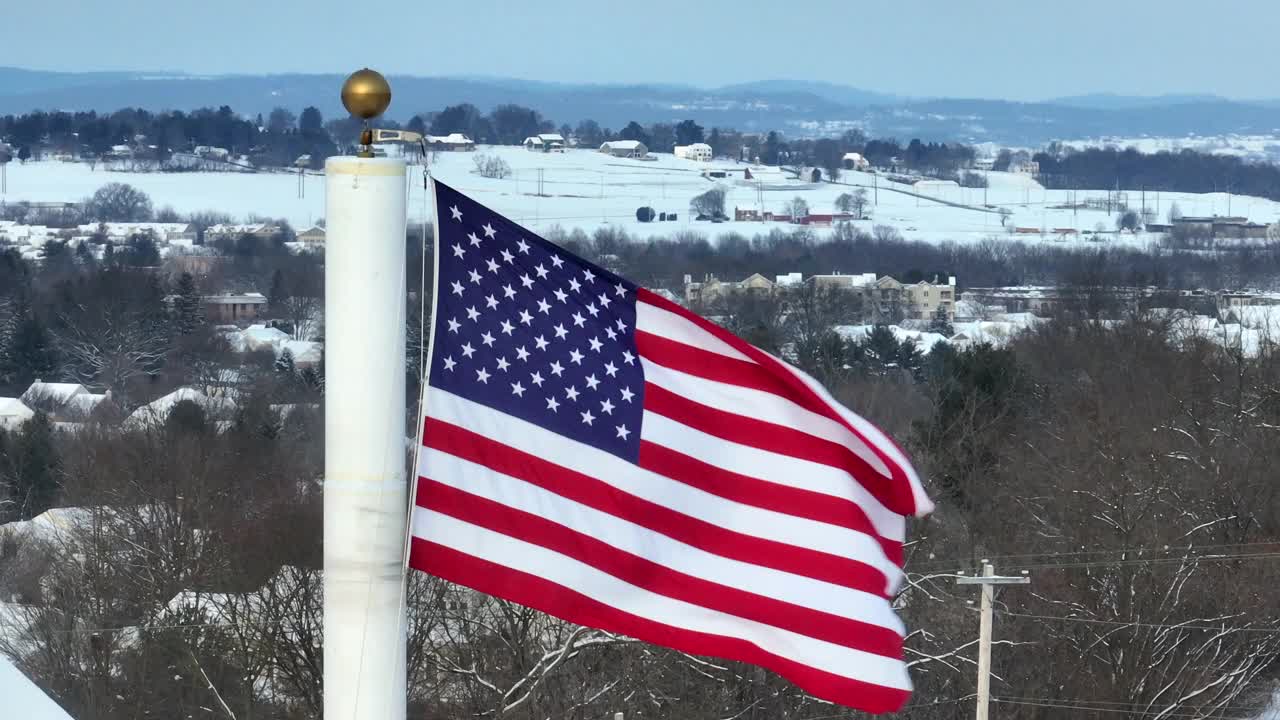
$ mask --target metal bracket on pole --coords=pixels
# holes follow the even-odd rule
[[[958,577],[955,582],[960,585],[981,585],[980,627],[977,692],[976,720],[988,720],[988,710],[990,694],[990,680],[992,629],[992,608],[995,585],[1030,585],[1030,578],[1024,574],[1020,576],[995,576],[993,565],[984,559],[982,576]]]

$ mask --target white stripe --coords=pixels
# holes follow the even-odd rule
[[[636,304],[637,310],[637,329],[731,358],[753,363],[756,362],[695,323],[674,313],[639,300]]]
[[[873,498],[869,492],[842,470],[825,464],[778,454],[719,438],[656,413],[645,411],[642,424],[642,438],[728,471],[755,478],[849,500],[859,506],[882,537],[900,542],[905,541],[905,521],[903,517],[885,508]]]
[[[891,478],[890,470],[878,456],[846,427],[833,419],[815,413],[783,396],[770,392],[703,378],[660,365],[646,357],[641,357],[645,380],[685,398],[716,409],[732,413],[734,408],[749,409],[750,414],[734,413],[795,429],[847,447],[886,479]]]
[[[917,517],[922,517],[932,512],[935,506],[927,495],[920,479],[912,464],[895,444],[877,427],[841,404],[816,380],[802,371],[778,359],[784,367],[798,377],[826,403],[834,409],[857,431],[901,469],[908,479],[915,503]]]
[[[795,605],[892,629],[900,635],[905,634],[901,622],[883,597],[770,568],[724,557],[681,542],[639,525],[559,495],[533,484],[438,450],[423,448],[419,472],[421,476],[504,505],[545,518],[626,552],[687,575]]]
[[[465,428],[482,436],[574,471],[600,479],[624,492],[683,514],[704,519],[733,532],[819,551],[882,568],[888,589],[896,587],[901,578],[901,570],[886,557],[881,546],[866,534],[847,528],[733,501],[649,471],[623,459],[512,416],[500,412],[432,386],[429,390],[428,416]],[[898,525],[886,528],[884,538],[900,542],[905,539],[905,519],[895,515]],[[860,550],[874,545],[874,553]]]
[[[620,611],[666,625],[690,631],[743,639],[775,655],[840,676],[885,687],[908,690],[912,687],[904,663],[898,660],[845,647],[663,596],[632,585],[581,562],[539,546],[463,522],[443,514],[419,508],[414,512],[413,533],[415,537],[452,548],[466,554],[556,583]]]

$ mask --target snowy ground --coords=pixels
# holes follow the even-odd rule
[[[613,158],[588,149],[558,154],[533,153],[517,147],[483,147],[477,152],[501,156],[514,171],[505,179],[485,179],[474,173],[472,153],[439,153],[432,167],[433,175],[535,230],[616,227],[643,237],[693,230],[712,237],[732,231],[750,235],[783,225],[759,222],[694,222],[689,213],[689,199],[713,186],[700,172],[709,167],[738,167],[730,162],[699,163],[659,154],[654,162]],[[839,184],[802,184],[776,168],[758,168],[759,185],[721,180],[728,192],[727,211],[732,216],[734,207],[781,212],[794,197],[802,197],[814,213],[833,213],[836,197],[859,186],[868,188],[871,219],[856,223],[868,230],[876,224],[892,225],[911,240],[972,242],[995,236],[1014,237],[1023,242],[1087,243],[1083,235],[1099,227],[1114,231],[1116,217],[1101,210],[1054,209],[1071,201],[1107,197],[1106,189],[1074,191],[1046,190],[1028,176],[991,172],[989,190],[939,186],[921,190],[863,173],[845,172]],[[286,218],[296,227],[305,227],[324,216],[323,177],[307,176],[304,197],[298,198],[298,176],[287,173],[114,173],[71,162],[10,163],[6,202],[82,200],[107,182],[127,182],[149,193],[156,207],[171,206],[181,212],[216,210],[242,217],[252,214]],[[1280,203],[1242,196],[1149,192],[1144,200],[1162,222],[1175,201],[1184,215],[1235,214],[1266,224],[1280,219]],[[411,223],[430,215],[421,181],[421,167],[411,167],[408,204]],[[638,223],[634,213],[640,205],[679,215],[676,222]],[[1007,225],[1043,233],[1009,235],[994,207],[1012,212]],[[1152,237],[1111,234],[1105,241],[1145,245]],[[1141,192],[1129,191],[1126,199],[1135,208],[1142,204]],[[917,191],[927,197],[910,196],[893,190]],[[1082,234],[1058,233],[1058,229],[1075,229]],[[935,200],[972,206],[958,208]]]

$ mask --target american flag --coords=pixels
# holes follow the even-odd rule
[[[925,514],[933,508],[907,458],[882,432],[840,405],[813,379],[706,320],[537,236],[437,181],[437,288],[411,541],[410,566],[571,621],[691,653],[744,661],[777,671],[814,696],[872,712],[895,711],[905,703],[911,686],[902,656],[903,626],[889,604],[900,582],[906,516]]]

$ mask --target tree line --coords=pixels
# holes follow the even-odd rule
[[[1148,154],[1133,148],[1120,149],[1112,147],[1077,150],[1057,144],[1032,156],[1039,164],[1039,179],[1048,188],[1109,188],[1158,190],[1197,193],[1222,192],[1280,200],[1280,169],[1271,163],[1252,162],[1236,156],[1201,153],[1188,149],[1175,152],[1164,151]]]

